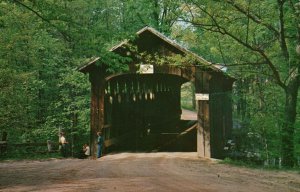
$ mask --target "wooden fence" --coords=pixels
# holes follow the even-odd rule
[[[18,151],[22,153],[38,153],[42,154],[43,153],[47,153],[58,152],[59,148],[59,143],[50,141],[37,143],[10,143],[6,141],[0,141],[0,154],[1,156],[6,153],[10,152],[14,152]]]

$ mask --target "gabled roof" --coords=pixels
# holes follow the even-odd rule
[[[153,28],[148,26],[147,26],[143,28],[136,33],[138,35],[140,35],[145,32],[148,31],[155,35],[156,36],[170,45],[186,54],[190,54],[193,56],[203,64],[206,65],[208,65],[216,69],[216,70],[220,70],[219,69],[214,67],[212,63],[206,60],[200,56],[189,50],[178,44],[178,43],[159,32]],[[130,41],[126,40],[122,42],[121,43],[114,46],[109,50],[112,51],[116,50],[116,49],[121,47],[129,42]]]
[[[84,72],[83,73],[87,72],[88,68],[92,65],[101,58],[99,57],[94,57],[92,58],[86,63],[82,66],[81,65],[78,69],[78,71]]]
[[[153,28],[147,26],[143,28],[136,33],[139,37],[142,33],[149,32],[168,44],[178,50],[184,53],[184,54],[191,55],[197,60],[205,67],[207,67],[216,72],[220,72],[225,73],[218,67],[217,67],[212,63],[206,60],[200,56],[182,46],[178,44],[178,43],[159,32]],[[86,72],[90,65],[91,65],[98,60],[99,60],[99,57],[95,58],[92,58],[92,60],[83,66],[79,68],[79,71],[84,72]],[[130,40],[124,40],[124,41],[114,46],[109,50],[113,52],[119,48],[120,48],[130,42],[128,41]]]

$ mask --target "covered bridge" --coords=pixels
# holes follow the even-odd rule
[[[111,48],[111,52],[128,59],[126,63],[127,68],[125,72],[115,74],[108,71],[109,63],[105,63],[101,58],[95,58],[83,66],[79,70],[84,73],[88,73],[91,84],[91,148],[94,158],[96,151],[96,133],[101,130],[105,139],[105,144],[108,149],[113,150],[115,146],[123,146],[125,150],[129,150],[133,146],[139,146],[139,150],[154,150],[165,144],[170,143],[177,138],[180,134],[173,136],[161,136],[165,133],[177,133],[180,125],[181,107],[180,101],[181,97],[181,84],[188,82],[193,83],[195,87],[197,107],[197,120],[186,131],[194,130],[195,136],[193,141],[199,156],[206,157],[220,158],[224,157],[224,147],[226,140],[230,138],[232,125],[232,118],[231,93],[234,79],[208,61],[179,45],[151,27],[145,27],[136,33],[137,37],[133,40],[123,42]]]

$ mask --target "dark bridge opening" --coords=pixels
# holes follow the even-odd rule
[[[102,130],[106,141],[107,152],[116,150],[120,151],[196,151],[196,130],[195,121],[181,120],[181,106],[180,97],[182,84],[189,80],[177,75],[156,73],[154,74],[124,74],[113,76],[106,78],[104,105],[105,110],[104,115],[105,126]]]

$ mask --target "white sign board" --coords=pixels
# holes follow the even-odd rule
[[[195,95],[195,99],[198,100],[209,100],[209,94],[196,93]]]
[[[139,72],[142,74],[153,74],[154,73],[154,69],[153,65],[145,64],[141,64],[140,67]]]

